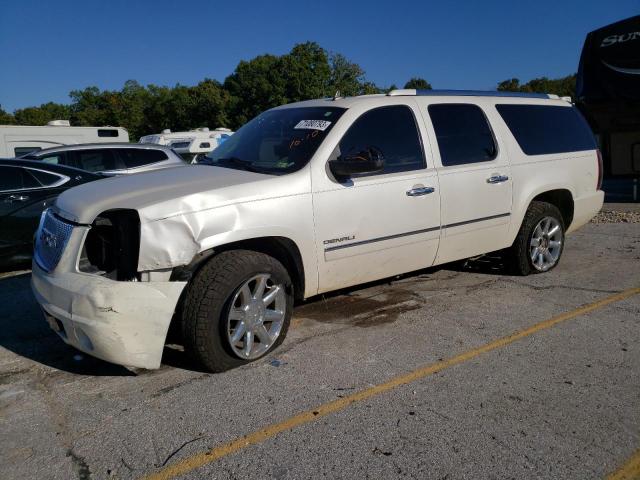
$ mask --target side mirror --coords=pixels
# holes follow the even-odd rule
[[[384,167],[384,161],[382,153],[374,147],[370,147],[357,153],[338,157],[338,159],[329,161],[329,167],[333,175],[337,178],[347,178],[356,174],[368,174],[382,171]]]

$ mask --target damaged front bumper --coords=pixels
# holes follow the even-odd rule
[[[47,321],[65,342],[86,353],[101,359],[125,366],[153,369],[159,368],[168,329],[181,293],[187,282],[128,282],[116,281],[95,275],[73,272],[57,272],[47,273],[34,262],[32,273],[32,288],[38,302],[44,311]]]

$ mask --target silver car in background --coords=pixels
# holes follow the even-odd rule
[[[164,146],[151,144],[117,143],[96,143],[61,146],[30,153],[20,158],[25,159],[42,161],[47,163],[70,166],[94,173],[100,173],[108,175],[115,175],[130,174],[170,167],[185,166],[186,162],[170,148]]]

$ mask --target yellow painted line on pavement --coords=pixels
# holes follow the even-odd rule
[[[636,480],[640,479],[640,450],[639,448],[624,465],[614,472],[610,474],[606,477],[606,480]]]
[[[192,471],[245,448],[265,441],[280,433],[312,422],[320,418],[344,409],[353,404],[362,401],[439,372],[445,369],[471,360],[483,354],[503,347],[558,324],[601,308],[612,303],[620,301],[640,293],[640,288],[632,288],[556,316],[527,328],[484,345],[439,362],[422,367],[408,373],[395,377],[388,381],[321,405],[314,409],[303,412],[277,423],[206,451],[184,458],[142,478],[146,480],[169,480]]]

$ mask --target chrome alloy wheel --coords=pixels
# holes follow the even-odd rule
[[[266,353],[273,345],[279,336],[285,319],[287,304],[284,285],[275,283],[270,274],[263,273],[250,278],[237,289],[231,303],[227,318],[227,337],[233,353],[243,359],[255,359]]]
[[[553,267],[558,261],[562,249],[563,235],[562,228],[559,221],[552,217],[543,217],[534,229],[530,242],[530,258],[535,269],[539,271],[546,271]]]

